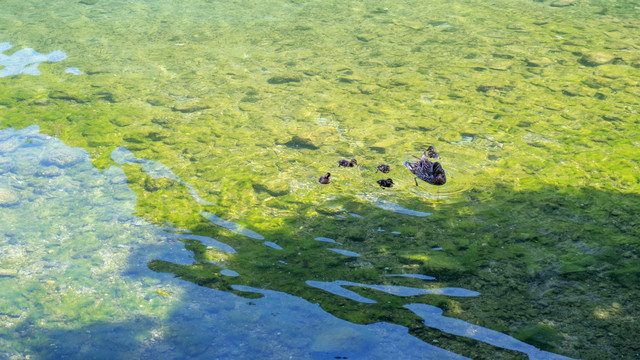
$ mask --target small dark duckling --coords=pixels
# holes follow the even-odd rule
[[[404,165],[416,176],[415,182],[417,187],[417,177],[424,181],[430,184],[435,185],[444,185],[446,182],[446,176],[445,172],[439,162],[432,162],[428,160],[428,155],[426,151],[425,151],[422,156],[417,162],[413,163],[406,161]]]
[[[427,150],[427,155],[429,158],[438,159],[439,159],[439,155],[435,150],[433,146],[429,146]]]
[[[377,181],[378,184],[382,187],[384,187],[389,188],[393,186],[393,180],[390,178],[386,179],[382,179]]]
[[[331,175],[330,173],[326,173],[326,174],[319,177],[319,183],[324,184],[329,184],[331,181],[330,177]]]
[[[345,159],[343,159],[338,161],[339,166],[348,167],[352,167],[358,164],[356,159],[351,159],[350,161]]]
[[[387,173],[391,170],[390,169],[389,165],[383,164],[379,165],[378,166],[376,172],[381,171],[383,173]]]

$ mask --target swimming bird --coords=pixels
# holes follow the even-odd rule
[[[435,150],[433,146],[429,146],[427,150],[427,156],[434,159],[439,159],[439,155]]]
[[[382,179],[377,181],[377,182],[381,187],[385,187],[389,188],[393,186],[393,180],[390,178],[386,179]]]
[[[349,160],[351,161],[344,159],[338,161],[339,166],[348,167],[353,167],[354,165],[358,165],[357,161],[358,160],[354,159]]]
[[[417,162],[413,163],[406,161],[404,165],[416,176],[415,182],[417,187],[417,177],[424,181],[430,184],[435,185],[442,185],[446,183],[446,176],[445,172],[439,162],[432,162],[428,160],[428,155],[426,150],[422,156]]]
[[[330,177],[331,175],[330,173],[326,173],[325,175],[320,176],[318,181],[322,184],[329,184],[331,181]]]
[[[391,170],[390,169],[389,165],[383,164],[379,165],[378,164],[376,172],[379,171],[381,171],[383,173],[387,173]]]

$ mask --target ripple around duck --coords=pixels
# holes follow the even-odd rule
[[[447,183],[441,186],[434,186],[430,185],[425,182],[418,180],[419,186],[408,187],[408,191],[412,194],[420,198],[426,199],[433,202],[452,204],[461,202],[463,198],[461,195],[471,189],[471,183],[467,177],[457,176],[454,171],[447,170]],[[428,186],[428,190],[424,189]]]

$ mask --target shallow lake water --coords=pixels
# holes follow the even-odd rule
[[[6,0],[0,13],[0,359],[129,358],[184,359],[577,359],[640,358],[640,264],[640,115],[640,4],[632,0],[379,1],[254,0],[138,1],[89,0],[46,2]],[[433,145],[448,179],[439,187],[417,179],[403,164],[414,161]],[[354,158],[358,165],[340,168],[337,160]],[[393,178],[393,187],[380,187],[376,181]],[[332,182],[320,185],[318,178],[329,172]],[[390,173],[376,171],[379,164],[389,164]]]

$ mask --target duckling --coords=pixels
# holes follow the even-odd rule
[[[384,187],[389,188],[393,186],[393,180],[390,178],[386,179],[382,179],[377,181],[378,184],[382,187]]]
[[[381,171],[383,173],[387,173],[391,170],[390,169],[389,165],[383,164],[379,165],[378,166],[376,172]]]
[[[339,166],[348,167],[352,167],[358,164],[356,159],[351,159],[350,161],[345,159],[343,159],[338,161]]]
[[[319,177],[319,183],[324,184],[329,184],[331,181],[330,177],[331,175],[330,173],[326,173],[326,174]]]
[[[434,159],[439,159],[439,155],[435,150],[433,146],[429,146],[427,150],[427,156]]]
[[[422,156],[417,162],[413,163],[406,161],[404,165],[416,176],[415,182],[418,187],[417,177],[424,181],[430,184],[435,185],[442,185],[446,183],[446,176],[445,172],[439,162],[432,162],[428,160],[428,155],[426,150]]]

